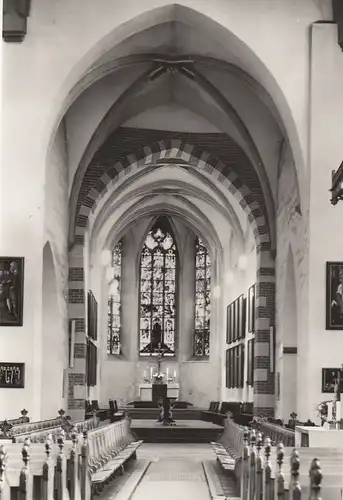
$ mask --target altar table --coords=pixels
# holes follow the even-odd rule
[[[141,383],[143,384],[139,384],[139,397],[141,401],[152,401],[152,384],[150,383]],[[167,385],[167,397],[169,398],[173,398],[178,399],[179,397],[179,383],[171,383]]]

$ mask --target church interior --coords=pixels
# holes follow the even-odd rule
[[[343,388],[343,166],[341,117],[343,112],[343,4],[337,0],[223,0],[201,1],[132,0],[123,4],[107,0],[3,0],[1,159],[0,318],[0,499],[45,500],[89,500],[93,498],[160,498],[157,481],[170,483],[163,497],[238,498],[253,500],[263,492],[272,499],[281,476],[296,499],[299,489],[318,498],[322,474],[317,457],[323,465],[323,498],[339,500],[343,487],[343,408],[341,417],[340,396]],[[266,478],[270,460],[275,461],[273,479],[263,481],[251,465],[263,451]]]

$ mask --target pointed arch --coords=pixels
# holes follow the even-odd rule
[[[157,218],[147,235],[141,252],[140,269],[140,303],[139,314],[140,325],[139,352],[141,356],[157,355],[160,349],[163,349],[165,355],[175,356],[176,325],[177,307],[176,308],[177,294],[178,255],[175,236],[168,217],[162,216]]]

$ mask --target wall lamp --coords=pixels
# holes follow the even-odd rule
[[[335,206],[339,200],[343,200],[343,161],[337,170],[332,172],[332,186],[330,190],[332,194],[331,203]]]

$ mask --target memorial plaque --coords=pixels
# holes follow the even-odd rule
[[[0,388],[24,388],[24,378],[25,372],[24,367],[25,367],[24,363],[8,363],[0,362]]]

